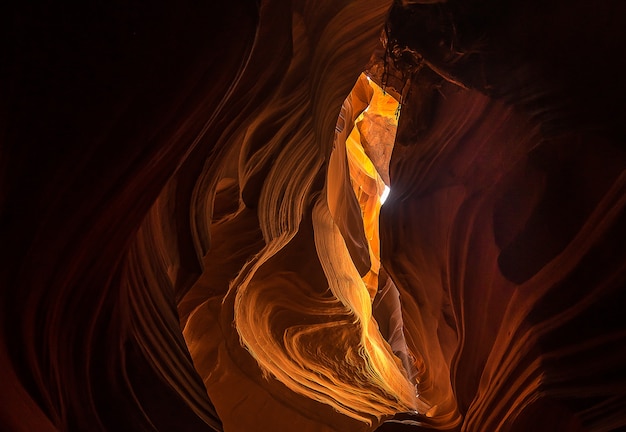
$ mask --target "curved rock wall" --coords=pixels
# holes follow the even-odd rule
[[[473,431],[572,430],[611,431],[625,427],[626,324],[622,314],[626,273],[624,108],[621,1],[478,2],[395,2],[373,1],[272,1],[179,3],[174,7],[126,2],[71,6],[43,3],[11,6],[2,16],[4,60],[1,64],[0,243],[2,247],[0,314],[0,429],[9,431],[102,430],[251,431],[262,430],[343,431],[440,429]],[[367,66],[373,78],[402,100],[401,115],[387,179],[393,191],[380,214],[381,291],[400,294],[376,314],[363,278],[373,265],[348,170],[335,140],[346,138],[369,96],[346,98],[373,51],[380,55]],[[396,358],[378,331],[388,332],[372,315],[401,321],[411,357]],[[419,380],[417,400],[406,378]],[[383,26],[388,50],[378,46]],[[416,376],[402,374],[410,360]]]

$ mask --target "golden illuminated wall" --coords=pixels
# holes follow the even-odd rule
[[[363,68],[379,36],[386,6],[350,3],[318,31],[298,9],[311,7],[303,2],[293,13],[291,35],[295,54],[282,81],[264,107],[241,128],[223,162],[230,167],[216,186],[216,203],[229,187],[240,194],[239,204],[211,225],[211,237],[220,238],[227,232],[253,230],[256,240],[252,255],[235,259],[239,263],[213,296],[206,295],[212,288],[198,283],[181,303],[189,313],[184,332],[193,359],[221,416],[241,431],[256,420],[256,428],[272,428],[271,417],[258,418],[237,414],[237,403],[221,401],[224,381],[234,380],[224,356],[247,371],[250,389],[241,391],[248,399],[239,403],[244,410],[266,391],[280,404],[300,403],[298,411],[315,419],[323,413],[329,418],[312,422],[301,417],[301,427],[323,428],[322,424],[343,423],[351,430],[370,430],[386,415],[423,408],[401,362],[380,333],[371,312],[379,261],[376,219],[384,184],[365,155],[356,156],[356,145],[346,143],[346,134],[355,129],[354,122],[370,102],[371,94],[350,95],[341,110],[346,126],[336,122],[343,101],[359,75],[343,78],[344,95],[327,81],[360,58]],[[213,260],[233,263],[233,259],[210,251],[205,259],[206,265],[214,269]],[[363,192],[359,203],[352,184],[363,180]],[[368,92],[374,94],[372,109],[383,104],[373,88]],[[351,22],[350,32],[343,30],[347,19]],[[358,10],[370,10],[369,14],[354,14]],[[361,78],[358,85],[367,85],[367,79]],[[321,40],[322,44],[311,45],[312,40]],[[219,320],[211,318],[218,310]],[[341,54],[329,55],[339,48]]]
[[[389,161],[393,147],[399,114],[399,104],[396,100],[368,78],[363,73],[352,92],[361,92],[360,97],[369,98],[369,104],[365,109],[354,121],[354,126],[351,130],[345,142],[351,184],[358,201],[363,219],[365,234],[369,247],[369,255],[371,266],[367,274],[363,278],[372,300],[378,290],[378,275],[380,267],[380,257],[379,236],[378,232],[380,207],[390,182],[387,175],[387,185],[383,180],[379,171],[384,174],[388,172]],[[369,155],[363,144],[368,145]],[[375,158],[376,166],[370,157]]]

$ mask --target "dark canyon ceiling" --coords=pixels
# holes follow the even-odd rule
[[[2,8],[0,186],[0,431],[297,431],[617,431],[626,429],[626,86],[625,82],[626,3],[620,0],[422,0],[294,0],[131,2],[24,2]]]

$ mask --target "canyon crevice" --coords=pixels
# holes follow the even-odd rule
[[[626,131],[624,55],[626,5],[618,1],[495,1],[257,0],[253,1],[162,4],[133,1],[69,5],[42,2],[10,6],[3,18],[0,168],[0,243],[2,247],[0,345],[0,431],[355,431],[616,431],[626,429]]]

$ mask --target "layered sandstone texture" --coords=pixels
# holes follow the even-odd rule
[[[45,2],[11,6],[2,16],[0,183],[0,431],[296,431],[618,431],[626,427],[626,93],[623,75],[626,7],[622,1],[498,0],[248,0],[232,2],[105,2],[75,6]]]

